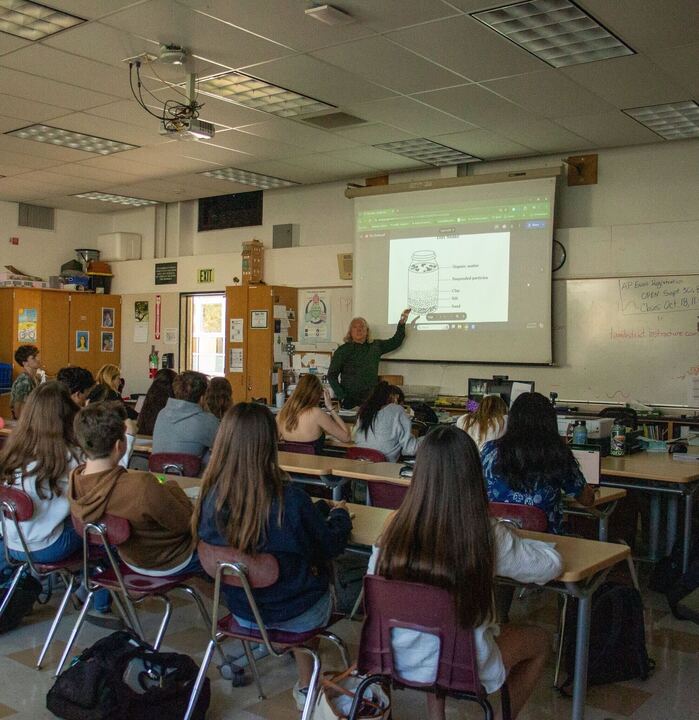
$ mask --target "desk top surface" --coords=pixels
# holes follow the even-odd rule
[[[603,476],[615,478],[631,478],[635,479],[685,484],[699,481],[699,462],[686,462],[674,460],[670,453],[652,453],[644,451],[620,457],[607,456],[602,458],[601,465],[601,472]]]

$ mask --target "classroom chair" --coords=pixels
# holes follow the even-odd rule
[[[82,553],[79,551],[68,558],[52,563],[37,563],[32,558],[32,554],[27,545],[20,523],[30,520],[34,513],[32,498],[22,489],[6,486],[0,486],[1,524],[3,537],[7,538],[7,521],[13,524],[19,538],[26,560],[17,560],[11,557],[7,544],[5,543],[5,560],[8,565],[14,567],[10,583],[0,606],[0,617],[5,612],[23,574],[29,572],[40,578],[59,576],[65,587],[65,591],[55,615],[36,664],[36,668],[40,669],[45,656],[59,626],[72,593],[79,586],[79,574],[82,567]]]
[[[150,472],[171,474],[189,477],[198,477],[201,469],[201,459],[199,456],[183,453],[156,453],[150,455],[148,463],[148,469]]]
[[[349,667],[349,655],[342,639],[327,629],[342,617],[334,613],[326,627],[302,633],[294,633],[266,628],[259,611],[254,595],[254,589],[272,586],[279,578],[279,563],[273,555],[264,553],[254,556],[247,555],[231,547],[215,546],[199,540],[198,549],[199,559],[206,572],[215,579],[212,616],[213,620],[210,627],[210,637],[197,678],[194,685],[184,720],[190,720],[206,675],[213,651],[222,638],[240,639],[244,649],[261,699],[265,697],[250,643],[263,643],[270,655],[280,657],[293,650],[300,650],[312,656],[314,667],[308,693],[301,720],[310,720],[317,695],[320,671],[320,660],[316,651],[304,644],[317,637],[328,639],[338,647],[345,668]],[[242,627],[231,613],[216,621],[222,584],[243,588],[258,629],[253,630]]]
[[[379,451],[371,448],[354,446],[348,448],[346,454],[347,459],[360,460],[370,462],[386,462],[387,460],[386,456]]]
[[[280,441],[278,444],[278,450],[284,452],[288,452],[311,455],[317,455],[315,443],[311,442]]]
[[[546,514],[542,509],[537,507],[505,502],[489,502],[489,511],[490,515],[515,526],[516,528],[540,532],[546,532],[548,528],[548,520]]]
[[[357,672],[365,677],[357,688],[348,720],[356,720],[364,690],[376,682],[390,682],[394,688],[401,689],[406,687],[476,702],[483,709],[485,720],[493,720],[493,709],[479,679],[473,628],[463,628],[457,620],[452,596],[446,589],[412,582],[390,580],[377,576],[365,576],[364,585],[366,615],[361,634],[357,664]],[[421,683],[402,678],[394,664],[391,640],[392,629],[401,627],[436,635],[440,641],[435,682]],[[501,689],[502,718],[510,720],[509,694],[506,683]]]
[[[157,576],[144,575],[133,570],[120,560],[116,554],[118,547],[129,539],[131,531],[129,522],[124,518],[107,514],[98,523],[83,523],[73,516],[74,528],[83,535],[83,571],[88,592],[58,665],[56,675],[60,674],[79,633],[96,591],[101,588],[108,589],[120,617],[146,642],[146,638],[135,606],[151,596],[163,601],[165,610],[153,646],[156,651],[160,647],[172,614],[172,607],[168,595],[172,590],[181,589],[194,599],[206,629],[210,626],[211,620],[198,592],[185,583],[201,573],[196,572],[175,575]],[[98,573],[91,572],[88,566],[89,550],[91,546],[100,548],[107,568]]]

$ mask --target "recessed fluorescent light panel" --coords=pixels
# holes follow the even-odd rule
[[[74,197],[105,202],[110,203],[124,205],[134,207],[140,207],[160,204],[156,201],[147,199],[131,197],[99,192],[89,192],[74,195]]]
[[[401,155],[435,166],[447,166],[481,161],[480,158],[423,138],[400,141],[378,144],[373,147]]]
[[[0,0],[0,31],[28,40],[38,40],[66,29],[84,23],[83,19],[37,3],[26,0]]]
[[[622,111],[662,137],[669,140],[695,137],[699,136],[699,105],[694,100],[628,109]]]
[[[231,167],[218,169],[204,172],[200,174],[218,179],[254,186],[264,189],[268,189],[291,186],[300,184],[295,182],[270,176],[255,173]]]
[[[335,106],[327,104],[312,98],[237,72],[231,72],[199,81],[197,85],[198,92],[251,108],[266,112],[281,117],[295,117],[324,110],[335,109]]]
[[[8,132],[4,134],[24,139],[31,140],[98,154],[105,155],[138,148],[138,146],[63,129],[40,124],[29,126]]]
[[[508,39],[556,68],[591,62],[599,60],[634,54],[633,50],[627,46],[589,15],[569,0],[532,0],[471,14],[472,16]]]

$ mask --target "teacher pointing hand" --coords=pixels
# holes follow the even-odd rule
[[[378,368],[381,356],[398,348],[403,343],[405,336],[405,325],[410,312],[409,308],[402,312],[394,336],[387,340],[370,340],[368,323],[363,317],[356,317],[351,322],[343,343],[333,355],[328,374],[328,380],[335,394],[345,408],[350,408],[361,404],[368,396],[378,382]]]

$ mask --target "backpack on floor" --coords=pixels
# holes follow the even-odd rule
[[[656,663],[647,654],[642,600],[639,591],[634,587],[614,582],[605,582],[593,593],[591,607],[590,631],[588,665],[588,685],[597,685],[639,678],[644,680],[649,677]],[[564,637],[564,668],[568,677],[559,689],[565,694],[569,694],[572,690],[575,659],[578,601],[569,597]]]
[[[25,572],[19,581],[7,607],[0,618],[0,633],[6,632],[19,626],[24,617],[32,611],[35,602],[37,602],[42,591],[42,586],[37,579]],[[8,591],[7,586],[0,590],[0,604]]]
[[[687,570],[684,574],[682,570],[683,560],[683,547],[682,540],[676,541],[671,554],[659,561],[656,565],[650,578],[649,589],[665,594],[672,612],[674,616],[680,619],[694,619],[693,615],[687,615],[679,606],[681,601],[699,588],[699,540],[695,542],[689,553],[689,561]]]
[[[363,587],[363,579],[367,572],[368,558],[358,554],[345,553],[334,559],[334,578],[335,608],[339,613],[350,614]]]
[[[156,652],[131,631],[118,631],[98,641],[79,656],[57,679],[47,695],[47,709],[55,715],[66,720],[110,720],[114,718],[127,718],[133,720],[180,720],[184,715],[198,670],[196,663],[184,654]],[[192,717],[203,720],[210,701],[210,684],[207,678]]]

